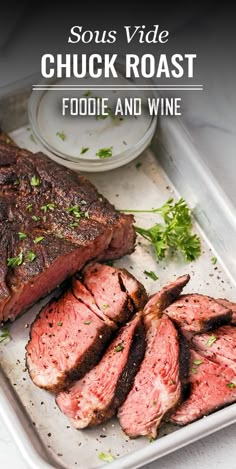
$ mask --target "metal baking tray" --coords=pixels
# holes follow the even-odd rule
[[[195,263],[186,264],[180,259],[157,263],[151,247],[144,241],[140,240],[134,253],[116,262],[116,265],[126,267],[144,283],[149,293],[153,293],[176,276],[188,272],[191,276],[191,280],[186,290],[236,300],[235,280],[236,276],[236,260],[232,254],[236,251],[236,215],[235,210],[197,154],[190,136],[179,120],[173,118],[164,118],[159,121],[152,147],[147,150],[136,160],[127,166],[105,173],[87,175],[90,179],[106,197],[120,209],[143,209],[158,206],[165,202],[167,198],[183,196],[194,211],[195,228],[202,238],[203,252],[200,258]],[[76,468],[87,469],[107,466],[98,458],[99,452],[110,452],[116,459],[109,465],[113,469],[137,468],[208,435],[236,421],[236,403],[183,428],[176,427],[166,424],[161,429],[158,439],[151,443],[145,438],[129,440],[121,430],[116,418],[96,428],[79,431],[71,428],[69,421],[58,409],[52,395],[35,387],[29,378],[24,361],[25,348],[29,334],[29,325],[33,320],[37,312],[48,299],[43,299],[9,326],[12,340],[5,345],[0,344],[0,417],[10,431],[29,467],[34,469],[59,468],[71,469]],[[0,98],[0,124],[4,130],[10,132],[18,144],[36,152],[37,147],[27,126],[27,101],[30,91],[30,86],[21,90],[10,93]],[[157,215],[141,214],[135,218],[138,225],[149,226],[157,220]],[[157,282],[145,277],[143,270],[154,270],[160,278]],[[216,256],[218,260],[216,265],[212,265],[211,260],[212,256]],[[138,162],[142,163],[140,167],[136,167]]]

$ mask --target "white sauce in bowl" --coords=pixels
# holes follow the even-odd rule
[[[96,82],[89,78],[84,81],[87,91],[74,91],[76,90],[63,91],[51,90],[44,93],[39,104],[37,112],[37,121],[38,129],[44,141],[56,151],[75,158],[86,160],[96,160],[100,159],[97,153],[102,149],[110,149],[110,154],[112,154],[112,158],[136,144],[145,134],[151,125],[152,119],[147,110],[143,91],[106,91],[98,90],[92,91],[89,87],[94,87]],[[105,118],[93,116],[70,116],[69,113],[62,115],[62,98],[109,98],[108,106],[110,114]],[[126,116],[114,115],[117,99],[121,98],[123,103],[125,98],[142,98],[142,114],[135,116]],[[60,79],[60,86],[78,85],[78,79]],[[119,85],[130,85],[130,82],[121,75],[119,75]],[[109,84],[116,86],[118,81],[114,79],[109,79]]]

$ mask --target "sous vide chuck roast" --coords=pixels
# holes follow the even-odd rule
[[[191,356],[190,373],[191,391],[189,396],[171,416],[170,421],[179,425],[185,425],[206,415],[235,401],[236,397],[235,372],[229,367],[215,363],[200,355],[192,349]]]
[[[138,372],[135,377],[133,385],[125,401],[119,410],[118,415],[119,421],[123,429],[127,435],[133,438],[141,435],[145,435],[156,438],[158,429],[164,417],[179,404],[182,397],[182,385],[184,386],[187,381],[188,369],[188,349],[185,344],[183,337],[180,337],[174,325],[166,315],[162,315],[162,308],[166,308],[181,292],[182,289],[190,279],[188,275],[179,278],[151,298],[144,309],[144,320],[146,331],[146,348],[145,355]]]
[[[135,238],[132,216],[121,214],[107,201],[85,177],[57,164],[41,153],[32,154],[31,152],[0,142],[0,247],[1,251],[0,268],[0,321],[13,320],[20,313],[28,309],[31,305],[54,289],[59,284],[84,266],[89,261],[96,258],[102,260],[115,259],[133,251]]]
[[[26,360],[31,378],[37,386],[56,392],[68,385],[71,380],[82,378],[93,366],[97,364],[112,334],[117,328],[119,324],[127,320],[137,311],[142,309],[147,300],[147,295],[143,286],[130,274],[126,271],[96,263],[94,266],[90,265],[82,271],[81,280],[74,278],[70,289],[58,299],[52,301],[45,307],[41,311],[31,327],[30,340],[26,348]],[[101,296],[105,292],[107,293],[100,303]],[[81,282],[86,278],[87,286]],[[90,285],[94,286],[91,290]]]
[[[66,391],[60,393],[57,397],[56,401],[61,411],[69,417],[73,426],[80,429],[89,426],[100,424],[113,416],[118,408],[123,402],[129,391],[144,354],[145,348],[145,332],[141,314],[139,312],[129,323],[122,327],[117,335],[108,348],[98,365],[85,375],[81,380],[77,381]]]

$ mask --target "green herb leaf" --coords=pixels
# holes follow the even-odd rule
[[[55,134],[63,141],[67,140],[66,139],[66,133],[65,135],[64,131],[59,131]]]
[[[228,383],[227,382],[226,386],[231,389],[234,389],[236,386],[236,384],[235,384],[232,382]]]
[[[114,461],[115,459],[115,457],[110,453],[99,452],[98,454],[98,458],[103,461],[109,463]]]
[[[0,343],[10,338],[10,334],[8,328],[6,327],[2,327],[4,328],[0,329]]]
[[[33,215],[32,218],[33,221],[39,221],[40,219],[41,218],[35,215]]]
[[[155,281],[158,280],[159,277],[154,273],[156,272],[150,271],[146,271],[145,269],[144,274],[146,275],[150,278]]]
[[[44,238],[44,236],[38,236],[40,237],[36,237],[33,242],[35,243],[33,244],[37,244],[41,242]]]
[[[26,239],[27,237],[27,235],[26,234],[22,232],[18,232],[19,239],[22,240]]]
[[[120,352],[124,350],[124,345],[121,343],[123,342],[120,343],[116,346],[114,350],[116,351],[114,352]]]
[[[65,209],[68,210],[66,211],[70,213],[77,218],[81,218],[83,216],[83,212],[81,210],[79,206],[72,206]]]
[[[201,253],[201,244],[199,236],[192,234],[192,223],[191,212],[184,199],[181,198],[178,202],[174,203],[173,199],[171,198],[161,207],[148,210],[120,210],[123,212],[158,213],[163,219],[164,223],[158,223],[148,229],[135,226],[136,232],[146,239],[150,241],[154,247],[157,258],[160,260],[164,259],[168,251],[181,252],[187,261],[192,261],[198,258]]]
[[[85,321],[84,324],[87,325],[91,324],[92,321]]]
[[[69,226],[73,228],[74,227],[76,227],[80,224],[77,222],[75,222],[69,225]]]
[[[88,150],[89,152],[89,147],[82,147],[81,152],[80,150],[80,154],[83,154],[87,152]]]
[[[106,309],[110,307],[110,305],[108,304],[103,304],[102,307],[104,309]]]
[[[35,175],[33,175],[30,180],[30,182],[31,186],[36,187],[40,185],[41,183],[41,182],[40,178]]]
[[[197,374],[197,369],[195,368],[193,368],[191,369],[192,373]]]
[[[57,323],[57,326],[61,327],[63,325],[63,321],[62,323],[61,321]]]
[[[37,257],[35,253],[32,251],[28,251],[26,257],[27,255],[27,259],[29,262],[33,262],[36,258]]]
[[[199,359],[197,359],[193,361],[193,364],[197,366],[198,366],[203,363],[203,360]]]
[[[142,163],[141,162],[137,162],[135,166],[137,170],[138,169],[142,166]]]
[[[52,211],[56,208],[58,207],[56,205],[52,203],[49,203],[41,207],[41,210],[45,213],[48,211],[46,210],[50,210]]]
[[[96,152],[96,156],[97,156],[101,159],[103,159],[108,158],[112,156],[112,148],[114,147],[110,146],[112,147],[103,148],[99,149],[97,153]]]
[[[210,347],[217,339],[217,338],[216,336],[212,334],[208,340],[207,339],[206,345]]]
[[[26,208],[27,211],[31,212],[33,207],[33,204],[28,204]]]
[[[37,143],[33,134],[30,134],[30,139],[33,143],[37,144]]]
[[[8,258],[7,261],[7,266],[13,268],[14,268],[21,265],[23,262],[23,252],[21,251],[18,256],[12,258]]]
[[[149,443],[153,443],[155,440],[155,438],[154,437],[150,437],[149,439]]]
[[[14,183],[15,186],[20,184],[20,180],[18,178],[14,181],[13,185]]]
[[[214,266],[217,262],[217,259],[214,255],[211,259],[211,262]]]

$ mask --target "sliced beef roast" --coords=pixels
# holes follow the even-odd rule
[[[71,276],[91,259],[114,259],[133,251],[135,238],[132,215],[121,214],[107,201],[85,177],[57,164],[41,153],[33,154],[28,151],[0,142],[0,244],[1,254],[0,285],[0,322],[15,318],[18,314],[28,309],[31,305],[51,291],[66,278]]]
[[[163,289],[150,300],[144,309],[144,318],[146,330],[146,340],[147,344],[144,358],[141,364],[140,369],[135,377],[133,386],[124,403],[119,409],[118,416],[121,425],[126,434],[133,438],[141,435],[145,435],[156,438],[158,428],[161,422],[168,412],[172,410],[180,402],[182,394],[181,377],[181,373],[185,383],[188,370],[188,349],[185,347],[181,348],[179,342],[179,337],[174,325],[165,315],[161,317],[161,307],[167,307],[169,303],[175,299],[189,279],[189,276],[184,276]],[[155,312],[156,307],[156,316],[154,318]],[[181,357],[181,351],[184,352]]]
[[[177,326],[187,331],[199,332],[208,331],[225,324],[229,323],[232,317],[232,312],[229,308],[219,304],[217,301],[210,297],[198,294],[188,294],[180,296],[178,300],[171,304],[165,311],[169,318],[174,321]]]
[[[231,324],[236,325],[236,303],[230,301],[226,299],[217,299],[216,301],[225,307],[231,310],[232,311],[232,315]]]
[[[119,269],[103,264],[95,263],[87,266],[82,273],[83,283],[93,296],[96,304],[100,310],[105,312],[106,316],[117,323],[121,323],[129,319],[134,312],[143,309],[143,308],[147,301],[147,295],[142,284],[135,279],[129,272],[123,269]]]
[[[112,307],[99,307],[96,302],[96,298],[90,292],[78,279],[73,278],[71,289],[60,298],[51,302],[45,307],[41,311],[31,327],[30,340],[26,348],[26,358],[29,371],[32,380],[38,386],[55,392],[63,388],[73,379],[79,379],[95,365],[97,364],[112,333],[118,327],[116,322],[121,322],[121,318],[126,319],[128,315],[127,304],[130,304],[129,316],[137,310],[129,295],[128,291],[123,292],[119,283],[110,281],[109,276],[102,278],[96,277],[95,283],[102,281],[108,297],[113,300]],[[145,304],[147,296],[145,290],[136,279],[127,273],[128,278],[132,279],[133,291],[143,291],[136,306]],[[125,295],[126,301],[120,302],[120,295]],[[120,272],[119,269],[110,268],[112,273]],[[94,275],[90,265],[90,274],[87,273],[88,277]],[[95,264],[98,272],[100,264]]]
[[[114,415],[118,407],[122,404],[128,393],[133,382],[134,377],[139,367],[144,355],[145,347],[145,331],[140,312],[132,320],[121,329],[116,337],[112,342],[98,365],[85,375],[81,380],[77,381],[66,391],[59,394],[56,401],[62,412],[66,414],[70,419],[73,426],[80,429],[89,426],[96,425],[105,421]]]
[[[55,392],[61,389],[73,379],[83,376],[99,359],[103,350],[109,339],[112,331],[111,327],[84,304],[76,299],[70,290],[59,299],[51,302],[41,311],[32,325],[30,335],[30,340],[26,348],[26,360],[31,379],[39,387]]]
[[[232,368],[236,375],[236,328],[232,326],[227,325],[219,328],[210,333],[196,334],[191,337],[191,344],[197,351],[200,354],[204,357],[206,357],[215,362]]]
[[[190,370],[191,390],[189,398],[184,402],[180,406],[171,416],[170,421],[179,425],[185,425],[194,421],[216,410],[236,401],[236,383],[235,372],[230,368],[226,366],[217,364],[203,357],[194,351],[191,351],[191,363]]]

